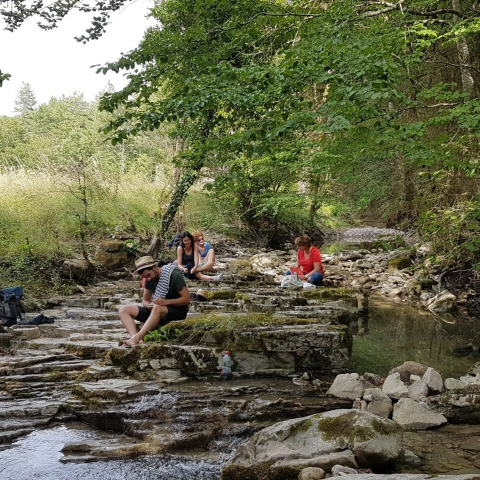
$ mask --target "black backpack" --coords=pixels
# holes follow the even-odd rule
[[[22,319],[21,315],[24,310],[21,301],[23,299],[24,295],[22,287],[18,286],[10,287],[0,290],[0,325],[7,327],[17,324],[17,319]]]

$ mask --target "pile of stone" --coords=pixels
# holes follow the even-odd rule
[[[392,370],[384,381],[378,375],[368,374],[360,376],[356,373],[348,373],[338,375],[327,393],[338,398],[354,400],[353,408],[369,412],[384,418],[391,418],[396,422],[406,431],[424,430],[445,424],[448,420],[445,415],[441,413],[442,408],[433,409],[432,405],[448,404],[451,395],[469,391],[473,398],[478,399],[475,389],[480,387],[480,369],[474,368],[469,374],[458,379],[448,378],[444,381],[441,375],[432,368],[415,362],[408,361]],[[436,402],[431,403],[434,397]]]
[[[442,287],[439,275],[429,274],[423,264],[424,252],[422,245],[412,249],[399,249],[391,251],[387,251],[381,248],[361,249],[330,254],[321,254],[326,273],[324,284],[328,286],[346,286],[370,293],[397,300],[409,298],[414,299],[433,313],[449,312],[456,307],[457,297]],[[292,248],[289,252],[279,251],[272,251],[257,253],[248,258],[243,257],[227,264],[227,269],[253,274],[260,274],[272,277],[275,283],[281,284],[286,268],[295,264],[297,257],[297,251]]]

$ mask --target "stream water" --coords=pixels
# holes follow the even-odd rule
[[[4,448],[0,453],[0,479],[5,480],[130,480],[214,480],[220,478],[221,464],[224,459],[219,457],[215,462],[189,457],[173,456],[145,457],[129,460],[113,460],[84,463],[62,463],[62,449],[66,443],[79,442],[90,440],[103,441],[107,446],[110,440],[118,441],[119,435],[114,433],[102,432],[80,423],[75,422],[64,425],[60,424],[49,428],[38,430],[16,442],[10,447]]]
[[[446,378],[464,376],[475,363],[480,361],[477,340],[480,336],[480,318],[457,315],[434,315],[422,309],[413,307],[403,302],[394,303],[371,298],[369,313],[350,326],[354,339],[350,370],[361,374],[368,372],[386,375],[390,369],[410,359],[435,368]],[[219,480],[222,465],[226,460],[226,454],[219,454],[213,457],[177,456],[147,457],[131,460],[113,460],[88,463],[63,463],[61,450],[66,443],[95,439],[107,443],[114,438],[118,440],[119,435],[95,430],[82,424],[74,423],[65,425],[58,424],[49,428],[36,431],[0,451],[0,479],[5,480],[29,480],[33,478],[49,480],[119,480],[135,478],[141,480]],[[449,426],[439,430],[410,434],[412,443],[416,438],[419,445],[436,443],[432,438],[423,440],[423,435],[436,436],[438,447],[430,448],[433,461],[429,460],[425,452],[424,466],[416,472],[435,473],[454,473],[480,472],[480,464],[468,463],[461,454],[453,459],[440,455],[446,463],[444,468],[438,470],[439,459],[434,454],[444,448],[446,435],[461,435],[466,433],[462,426]],[[476,430],[470,434],[480,438],[480,427],[467,427]],[[321,248],[326,254],[330,249],[345,248],[345,245]],[[465,440],[462,436],[458,443]]]

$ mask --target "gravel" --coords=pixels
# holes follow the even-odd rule
[[[382,236],[405,236],[408,234],[399,230],[387,228],[369,227],[360,227],[358,228],[350,228],[345,230],[341,232],[337,232],[332,236],[337,239],[341,239],[351,241],[357,240],[366,241],[372,241],[378,239]]]

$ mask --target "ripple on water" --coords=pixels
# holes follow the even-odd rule
[[[116,460],[100,461],[92,463],[70,463],[64,464],[59,461],[62,456],[61,450],[66,443],[97,439],[103,439],[107,445],[109,439],[117,439],[118,435],[109,434],[76,424],[74,428],[68,428],[63,425],[36,431],[16,442],[10,447],[0,452],[0,479],[5,480],[101,480],[129,480],[133,479],[142,480],[215,480],[220,478],[221,464],[212,462],[201,461],[197,462],[192,459],[172,456],[154,457],[147,457],[131,460]]]

